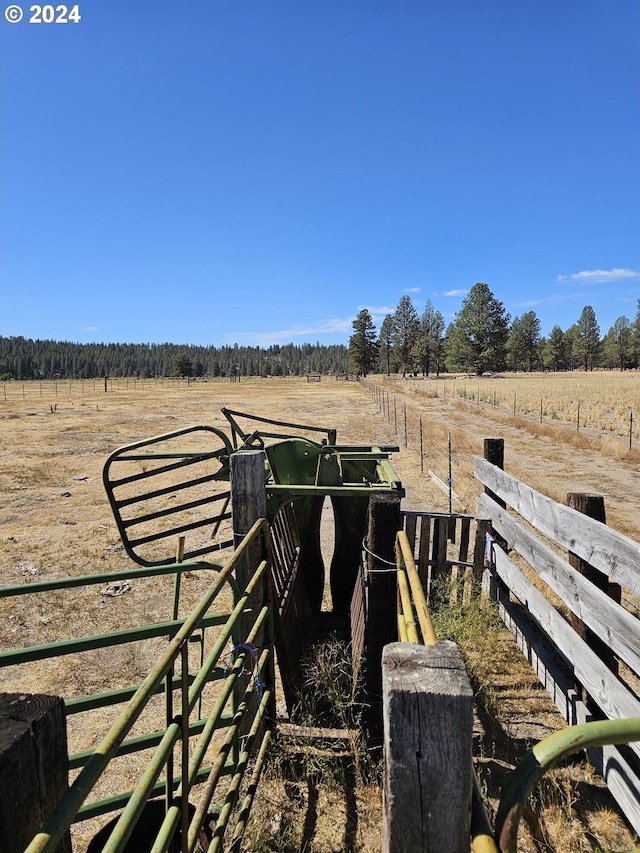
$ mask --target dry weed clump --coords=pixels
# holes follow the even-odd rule
[[[283,736],[276,737],[243,844],[245,851],[289,851],[313,850],[322,853],[337,851],[379,851],[381,844],[381,814],[380,763],[367,752],[362,726],[363,705],[353,681],[349,647],[341,640],[331,637],[310,648],[303,667],[303,684],[292,721],[312,734],[293,741]]]
[[[618,439],[609,435],[594,435],[589,433],[573,431],[563,425],[555,425],[528,420],[520,416],[491,412],[490,417],[500,423],[525,430],[533,435],[549,437],[556,442],[568,444],[578,449],[613,457],[617,460],[634,463],[640,463],[640,449],[630,448]],[[456,404],[460,407],[472,412],[475,408],[470,404],[463,401]]]

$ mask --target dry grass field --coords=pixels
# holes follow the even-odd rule
[[[102,487],[101,472],[107,455],[121,445],[192,424],[228,426],[219,409],[224,406],[262,416],[337,428],[339,444],[399,444],[393,463],[407,491],[407,509],[447,509],[449,497],[436,482],[448,477],[448,444],[451,439],[455,510],[472,509],[480,486],[471,476],[472,455],[482,453],[483,437],[505,437],[505,469],[561,502],[569,491],[603,493],[609,525],[638,540],[640,511],[640,456],[636,434],[630,452],[624,441],[625,433],[590,423],[579,433],[559,417],[551,424],[493,405],[492,389],[482,406],[467,395],[434,393],[428,382],[397,383],[375,376],[368,385],[325,379],[319,383],[290,379],[202,382],[112,381],[106,393],[101,382],[8,384],[0,397],[1,501],[0,583],[4,585],[73,575],[122,570],[133,564],[119,547],[117,531]],[[340,767],[334,774],[289,780],[274,773],[266,780],[259,819],[247,837],[247,850],[374,851],[380,846],[380,798],[378,786],[364,782],[351,794]],[[499,779],[530,743],[562,724],[501,626],[481,623],[458,633],[476,683],[495,712],[496,731],[479,734],[477,755],[488,797],[493,805]],[[130,592],[118,598],[104,597],[95,590],[25,598],[23,603],[0,601],[0,648],[4,650],[127,626],[141,617],[167,619],[171,606],[172,585],[169,580],[135,584]],[[522,851],[569,851],[630,850],[634,841],[597,778],[581,765],[558,771],[541,791],[522,835]],[[0,672],[1,691],[48,692],[70,697],[141,678],[153,660],[158,647],[149,645],[92,654],[74,664],[21,666]],[[616,374],[577,374],[574,388],[563,386],[563,394],[587,407],[591,380],[595,407],[609,408],[608,423],[624,423],[624,408],[640,411],[640,376]],[[109,719],[98,712],[90,730],[70,728],[71,749],[88,748],[100,738]],[[201,595],[209,580],[203,576],[190,579],[185,606]],[[383,411],[379,398],[382,388],[395,405],[395,412]],[[76,834],[76,850],[83,851],[88,835]],[[539,402],[540,386],[536,376],[530,398]],[[455,634],[457,629],[444,621],[442,629]],[[417,437],[422,426],[423,454]]]
[[[585,430],[590,434],[597,431],[614,438],[632,439],[637,443],[640,439],[640,377],[635,371],[575,372],[488,375],[480,377],[430,379],[425,383],[441,396],[453,396],[494,410],[498,413],[524,417],[543,423],[557,422],[570,425],[577,431]],[[417,388],[419,382],[409,381]]]

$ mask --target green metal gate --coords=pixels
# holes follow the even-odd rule
[[[217,577],[187,618],[14,650],[0,654],[0,667],[8,667],[156,637],[166,637],[168,644],[141,684],[66,701],[67,717],[112,705],[124,704],[124,708],[94,750],[69,755],[69,769],[80,771],[61,802],[28,847],[28,853],[53,851],[71,824],[125,807],[104,850],[113,853],[121,851],[149,799],[162,793],[166,801],[166,816],[152,850],[166,851],[177,828],[181,825],[181,850],[190,852],[197,847],[199,831],[211,809],[217,814],[210,850],[238,849],[268,745],[273,714],[273,627],[267,593],[269,530],[265,520],[254,525],[226,565],[191,562],[0,588],[0,598],[35,594],[139,577],[214,570]],[[92,798],[92,793],[114,758],[154,748],[135,787],[108,798]],[[245,589],[236,589],[234,567],[257,536],[264,541],[264,555]],[[164,692],[165,720],[162,726],[131,737],[132,729],[154,697]],[[238,617],[250,611],[253,622],[246,636],[237,635]],[[196,804],[193,817],[184,805],[190,800]]]

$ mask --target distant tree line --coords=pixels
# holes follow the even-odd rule
[[[0,380],[63,379],[84,379],[106,377],[139,377],[200,376],[223,377],[303,375],[309,373],[344,374],[348,369],[347,346],[340,344],[325,346],[319,344],[285,345],[273,345],[266,348],[234,345],[221,347],[162,344],[77,343],[27,339],[23,337],[0,337]]]
[[[232,345],[222,347],[164,344],[77,343],[27,339],[23,337],[0,337],[0,380],[67,379],[86,379],[106,377],[136,377],[201,376],[222,377],[357,373],[363,375],[375,372],[431,375],[446,372],[486,373],[500,371],[555,371],[602,368],[633,369],[640,368],[640,298],[634,320],[621,315],[603,337],[592,306],[585,306],[576,322],[564,331],[556,324],[547,337],[541,335],[541,323],[533,310],[512,319],[486,283],[473,285],[452,322],[446,327],[442,314],[427,300],[421,315],[408,295],[401,298],[394,312],[385,316],[378,331],[368,310],[362,308],[354,320],[349,345],[275,344],[267,348]]]
[[[547,337],[541,336],[541,323],[533,310],[512,318],[486,283],[477,283],[471,288],[453,322],[446,327],[441,313],[427,300],[421,316],[409,296],[402,296],[393,314],[386,315],[377,332],[369,311],[363,308],[355,318],[348,348],[350,371],[364,375],[373,372],[431,375],[446,372],[465,372],[477,374],[500,371],[558,371],[601,368],[636,369],[640,366],[640,298],[634,321],[621,315],[603,337],[592,306],[585,306],[576,322],[564,331],[556,324]]]

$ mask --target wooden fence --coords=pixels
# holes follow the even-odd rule
[[[428,598],[440,579],[446,581],[447,589],[451,588],[453,581],[453,596],[460,587],[465,597],[469,596],[474,579],[479,585],[482,577],[485,543],[485,538],[489,525],[489,521],[464,514],[406,510],[402,512],[404,528],[412,551],[415,555],[418,573]]]
[[[487,536],[483,588],[499,606],[500,613],[539,678],[570,726],[596,719],[621,719],[640,716],[640,701],[637,694],[640,677],[640,621],[637,616],[640,593],[640,544],[570,506],[560,505],[481,457],[474,457],[474,475],[484,484],[486,493],[478,498],[477,513],[490,519],[494,535]],[[606,746],[587,753],[636,832],[640,832],[640,743],[623,746]],[[620,585],[627,607],[620,605],[615,585]]]
[[[375,495],[370,498],[367,534],[364,545],[365,558],[360,566],[351,602],[351,635],[354,677],[362,679],[367,695],[366,729],[369,746],[373,748],[382,745],[383,729],[382,653],[385,646],[398,640],[397,620],[396,551],[396,537],[399,526],[406,531],[408,548],[415,554],[416,568],[423,588],[436,594],[445,589],[454,598],[460,594],[468,600],[474,583],[479,590],[482,577],[485,541],[489,522],[469,515],[421,511],[400,511],[399,500],[395,503],[386,496]],[[364,677],[359,673],[364,660]]]

